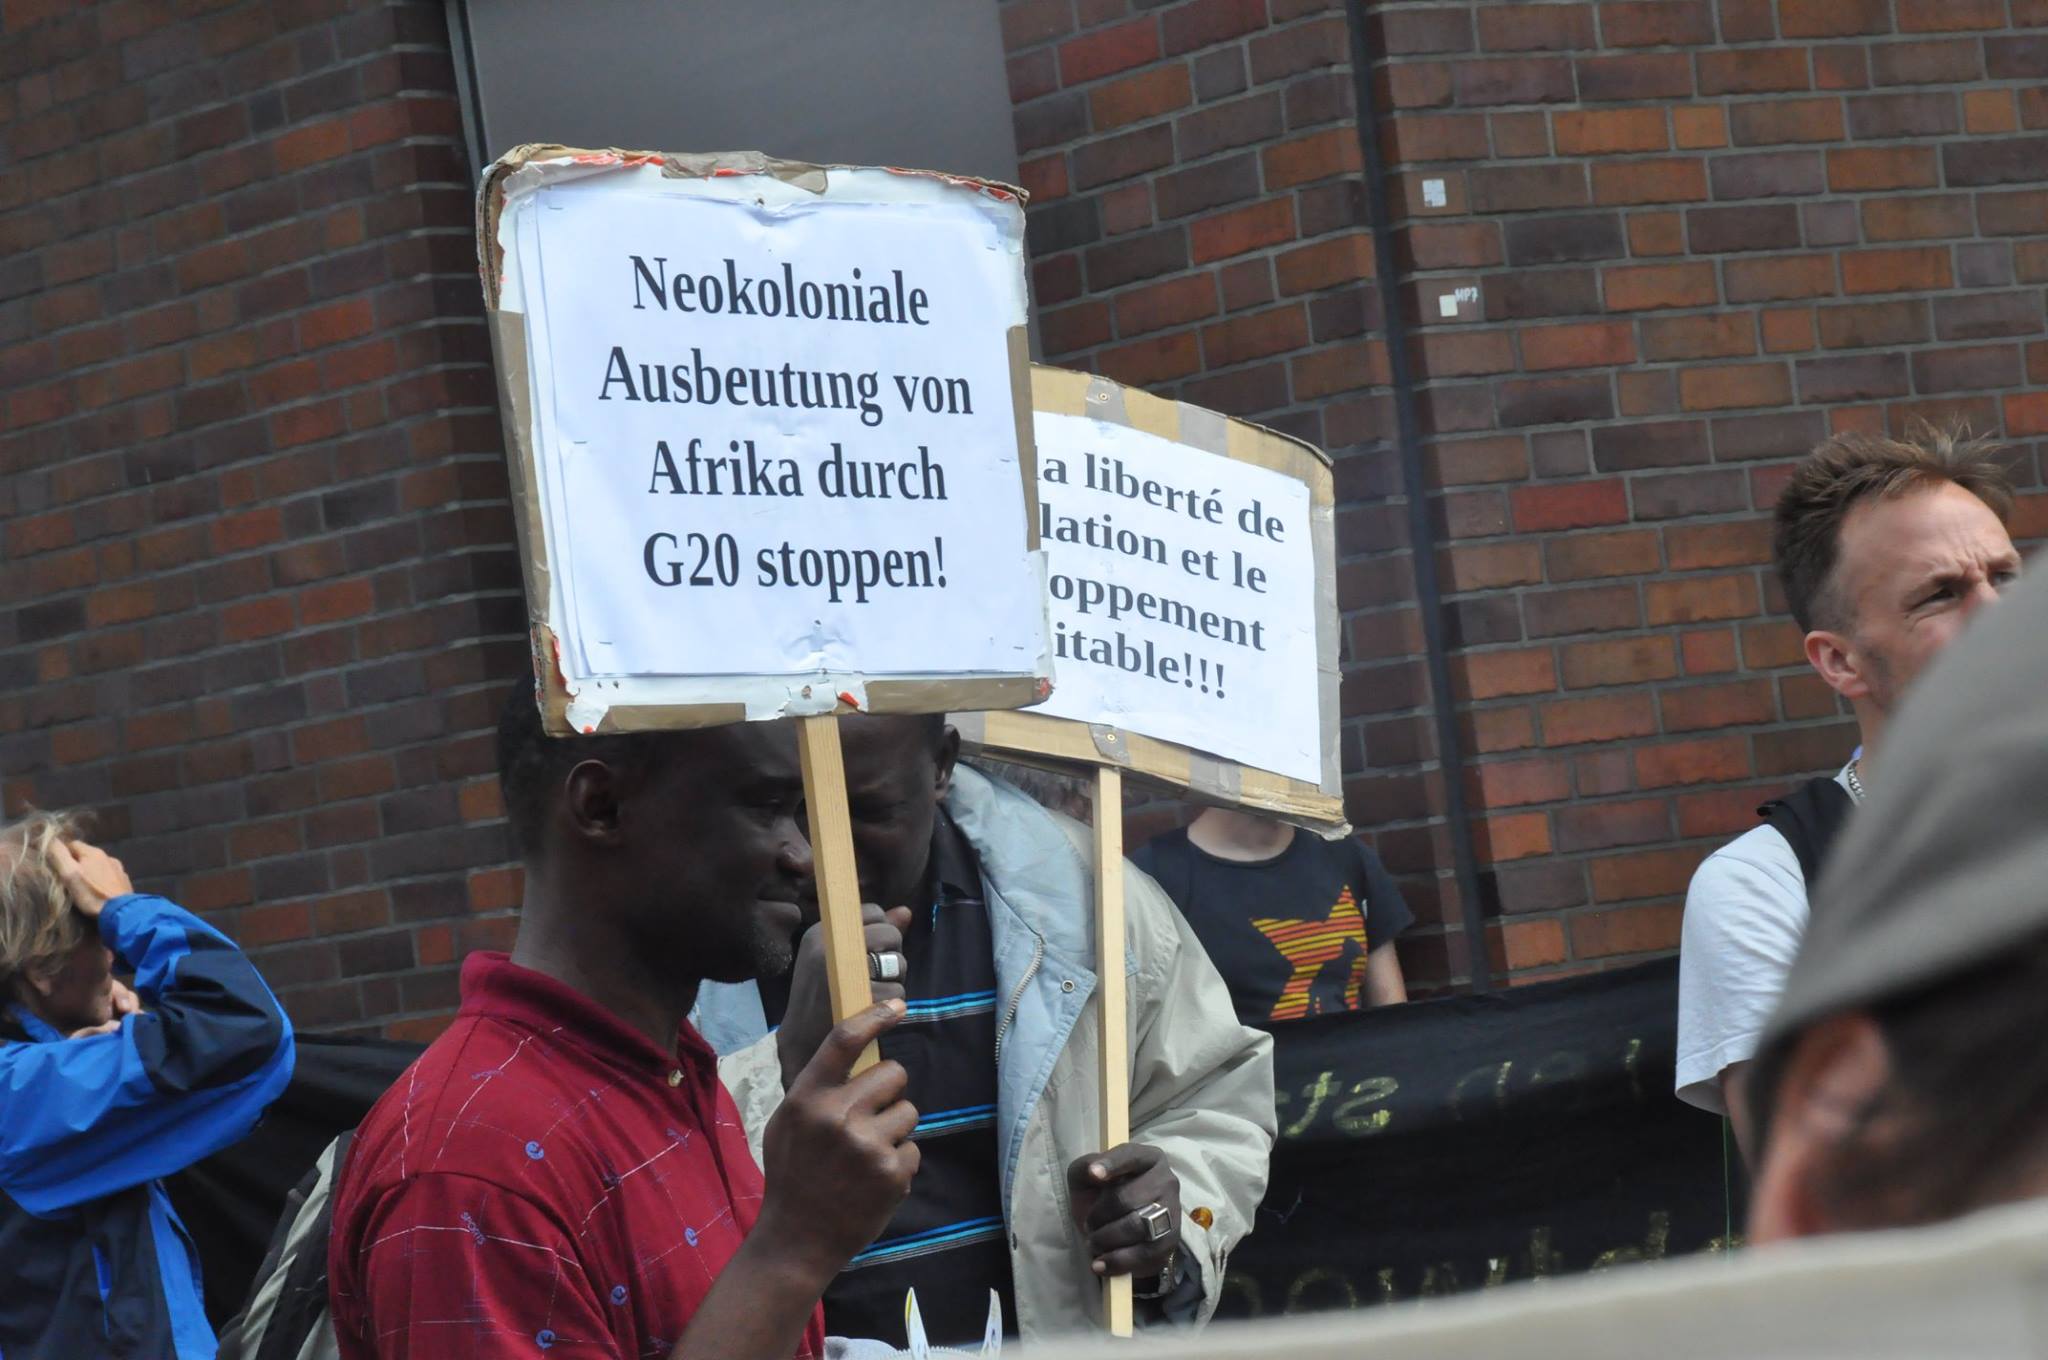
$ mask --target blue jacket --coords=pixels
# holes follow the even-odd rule
[[[0,1016],[0,1360],[80,1360],[84,1357],[202,1360],[215,1356],[216,1341],[202,1308],[199,1261],[159,1179],[242,1139],[289,1080],[295,1051],[289,1021],[253,966],[228,939],[185,910],[160,897],[132,893],[110,900],[98,919],[102,939],[134,976],[145,1011],[124,1019],[118,1032],[69,1041],[20,1006]]]

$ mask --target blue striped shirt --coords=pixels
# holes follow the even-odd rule
[[[927,1336],[934,1345],[976,1345],[984,1334],[990,1290],[1001,1299],[1007,1330],[1015,1334],[1013,1282],[998,1174],[997,1085],[994,1046],[998,1002],[992,936],[978,863],[943,811],[935,828],[926,908],[918,911],[905,937],[907,1015],[881,1042],[882,1056],[902,1062],[910,1077],[907,1097],[921,1113],[914,1134],[922,1159],[909,1197],[874,1243],[852,1259],[824,1296],[828,1333],[905,1345],[904,1297],[914,1286]]]

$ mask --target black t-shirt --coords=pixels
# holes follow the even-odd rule
[[[1269,1023],[1363,1008],[1366,958],[1370,949],[1392,941],[1412,924],[1413,916],[1378,858],[1355,838],[1332,842],[1298,830],[1288,848],[1269,860],[1246,863],[1216,858],[1193,845],[1184,829],[1160,836],[1138,848],[1131,856],[1174,900],[1228,985],[1241,1021]]]

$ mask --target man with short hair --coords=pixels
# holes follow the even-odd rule
[[[1437,1360],[1641,1360],[1816,1360],[1816,1356],[1901,1360],[2033,1360],[2048,1351],[2041,1283],[2048,1258],[2048,954],[2048,579],[2035,572],[1928,670],[1884,724],[1884,774],[1844,832],[1831,866],[1815,886],[1811,923],[1750,1068],[1749,1145],[1758,1149],[1745,1248],[1516,1283],[1404,1308],[1261,1320],[1259,1328],[1178,1345],[1174,1360]],[[1128,1345],[1067,1346],[1060,1360],[1126,1360]]]
[[[900,1001],[875,1005],[836,1027],[798,1075],[763,1140],[766,1189],[711,1051],[685,1021],[702,980],[736,981],[786,968],[811,852],[797,820],[803,784],[788,722],[601,737],[547,737],[526,684],[509,701],[498,733],[502,788],[526,870],[520,927],[512,955],[473,953],[464,963],[462,1012],[374,1108],[356,1133],[335,1191],[329,1265],[336,1337],[344,1360],[450,1359],[548,1353],[684,1360],[811,1360],[825,1348],[817,1302],[827,1283],[880,1229],[906,1193],[919,1161],[902,1067],[887,1061],[849,1079],[857,1055],[903,1014]]]
[[[65,813],[36,813],[0,830],[0,1355],[12,1360],[63,1360],[102,1355],[212,1360],[217,1342],[201,1302],[201,1264],[162,1184],[165,1178],[240,1140],[289,1081],[295,1054],[291,1025],[253,965],[225,936],[165,898],[135,892],[121,862],[77,838],[78,819]],[[115,962],[135,975],[132,991],[114,975]]]
[[[1094,1326],[1105,1276],[1131,1275],[1141,1322],[1198,1323],[1214,1312],[1227,1253],[1248,1231],[1263,1192],[1276,1127],[1270,1037],[1237,1023],[1226,986],[1171,902],[1145,874],[1125,863],[1132,1142],[1100,1149],[1092,840],[1085,828],[957,761],[959,735],[937,718],[861,717],[841,721],[853,833],[877,995],[906,995],[911,1014],[881,1045],[909,1071],[924,1164],[907,1203],[825,1295],[830,1330],[902,1343],[903,1294],[915,1286],[928,1335],[939,1345],[979,1340],[991,1291],[1002,1301],[1007,1331],[1030,1340]],[[806,934],[788,983],[786,1010],[765,1016],[754,993],[719,989],[722,1008],[750,1007],[754,1031],[780,1016],[780,1029],[721,1064],[752,1132],[786,1096],[828,1023],[820,933]]]
[[[1758,1049],[1751,1076],[1751,1141],[1759,1151],[1749,1230],[1755,1242],[1931,1223],[2048,1193],[2048,919],[2048,580],[2032,579],[1940,663],[1903,709],[1886,749],[1885,779],[1845,833],[1840,854],[1818,887],[1812,924]]]
[[[1771,821],[1743,835],[1702,862],[1688,890],[1681,949],[1676,1082],[1679,1097],[1712,1112],[1734,1115],[1738,1140],[1746,1137],[1742,1072],[1777,1001],[1808,920],[1808,895],[1836,829],[1878,773],[1889,717],[1922,670],[2017,577],[2022,563],[2005,528],[2013,498],[1995,447],[1922,427],[1903,440],[1847,434],[1826,441],[1797,467],[1777,506],[1773,556],[1810,665],[1855,712],[1862,739],[1860,753],[1831,781],[1816,781],[1762,810]]]

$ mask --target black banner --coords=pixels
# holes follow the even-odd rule
[[[253,1132],[239,1143],[169,1179],[168,1190],[201,1258],[206,1309],[216,1328],[242,1308],[261,1263],[289,1192],[310,1170],[330,1141],[355,1125],[422,1050],[420,1045],[385,1041],[332,1039],[300,1034],[293,1079]]]
[[[1232,1256],[1222,1312],[1236,1317],[1362,1306],[1701,1250],[1730,1232],[1720,1124],[1672,1097],[1677,964],[1670,960],[1583,978],[1288,1024],[1275,1031],[1281,1137],[1256,1231]],[[218,1322],[240,1309],[286,1196],[336,1133],[353,1126],[419,1051],[414,1045],[301,1037],[293,1083],[248,1140],[173,1179],[170,1192],[201,1253],[209,1311]]]
[[[1281,1137],[1255,1233],[1232,1255],[1221,1313],[1242,1318],[1381,1303],[1702,1250],[1731,1232],[1720,1123],[1673,1097],[1677,961],[1666,960],[1583,978],[1293,1023],[1274,1031]]]

